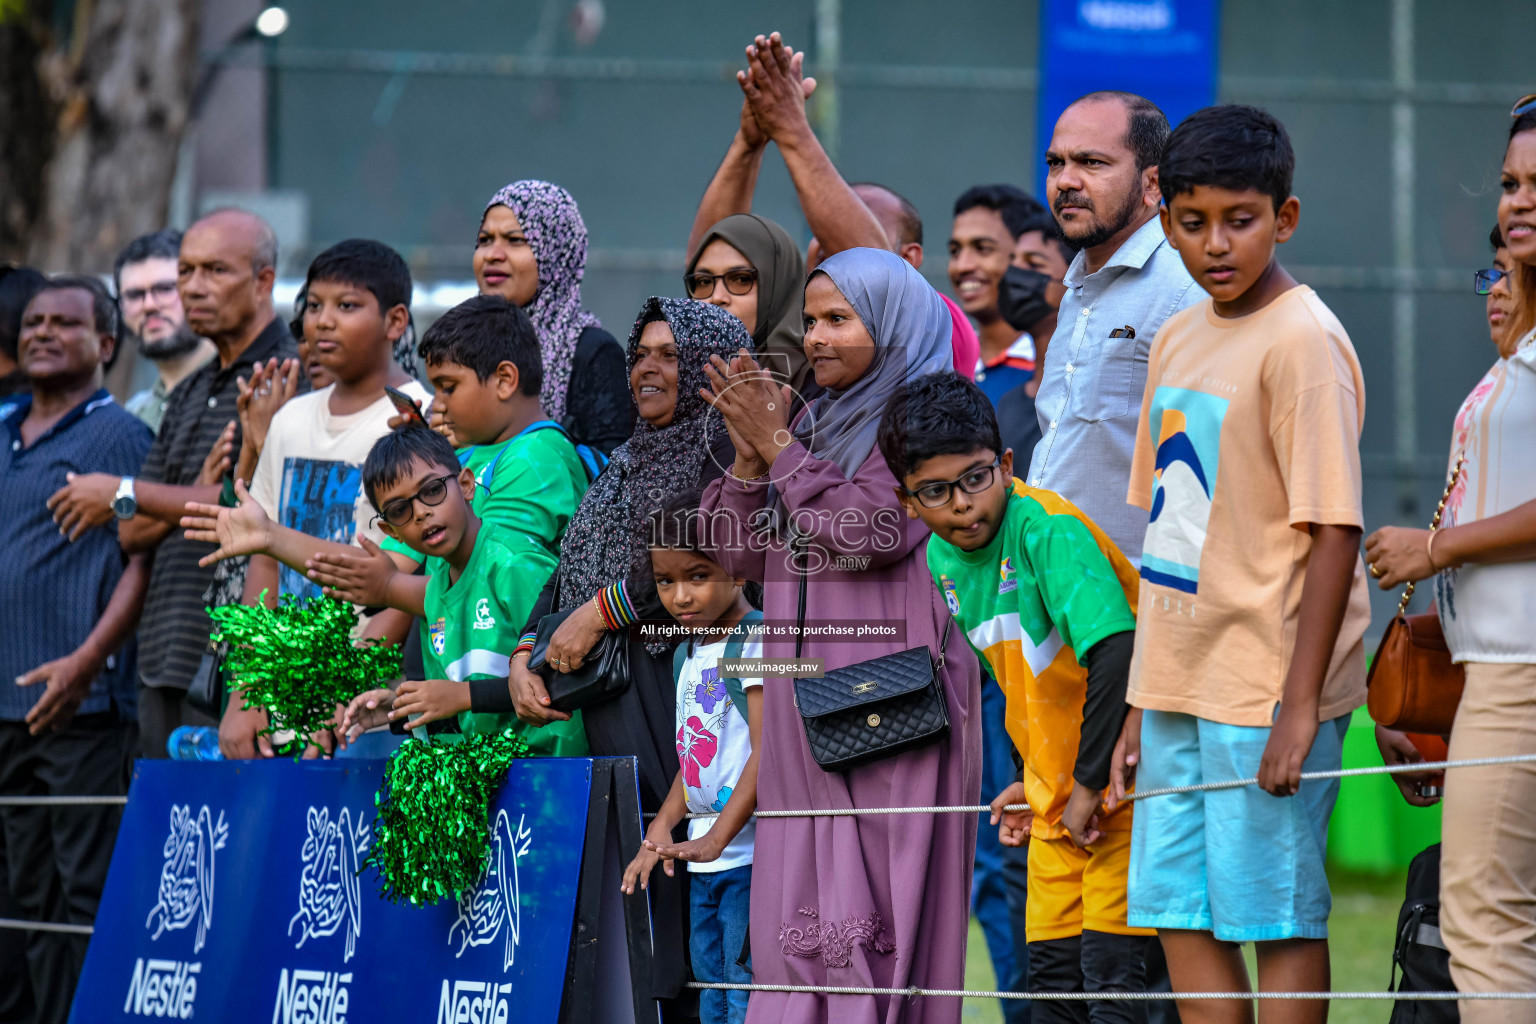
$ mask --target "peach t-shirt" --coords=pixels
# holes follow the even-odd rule
[[[1342,325],[1309,287],[1297,285],[1254,314],[1239,318],[1218,317],[1209,298],[1168,318],[1152,345],[1127,501],[1151,511],[1142,560],[1137,637],[1127,699],[1134,707],[1184,713],[1236,726],[1271,726],[1294,650],[1303,582],[1312,542],[1307,524],[1363,526],[1359,448],[1365,394],[1357,356]],[[1325,721],[1358,708],[1365,700],[1364,633],[1370,617],[1364,565],[1357,557],[1352,589],[1320,699],[1319,718]]]

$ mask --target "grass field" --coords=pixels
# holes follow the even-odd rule
[[[1380,991],[1387,987],[1391,966],[1391,954],[1398,911],[1403,899],[1404,876],[1386,877],[1355,874],[1335,870],[1330,872],[1334,901],[1330,923],[1333,990]],[[995,980],[980,929],[973,920],[968,944],[966,982],[967,989],[995,989]],[[1332,1005],[1329,1019],[1332,1024],[1384,1024],[1390,1014],[1391,1003],[1338,1001]],[[997,1000],[966,1000],[963,1013],[965,1024],[1001,1024],[1002,1018]]]

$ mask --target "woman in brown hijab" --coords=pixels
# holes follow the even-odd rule
[[[800,400],[809,400],[819,393],[803,350],[802,302],[806,275],[803,255],[788,233],[776,222],[751,214],[737,214],[724,218],[712,226],[692,253],[684,280],[688,296],[714,304],[738,317],[750,330],[759,363],[794,388]]]

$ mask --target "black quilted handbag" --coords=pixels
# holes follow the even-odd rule
[[[935,741],[945,736],[951,727],[938,671],[944,666],[944,651],[952,620],[947,620],[937,658],[926,644],[826,672],[822,678],[798,678],[794,680],[796,706],[802,718],[813,760],[825,771],[844,771]],[[804,631],[808,574],[802,571],[799,589],[796,658],[800,658]]]

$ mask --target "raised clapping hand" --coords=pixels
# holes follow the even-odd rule
[[[279,363],[275,357],[263,364],[254,364],[251,379],[237,378],[239,393],[236,404],[245,439],[258,452],[263,448],[272,419],[276,412],[297,393],[301,365],[299,360],[290,358]]]
[[[737,79],[744,95],[741,117],[740,132],[743,142],[754,149],[761,147],[789,127],[808,126],[804,111],[804,102],[813,95],[817,84],[814,78],[803,76],[804,52],[796,52],[783,44],[779,33],[775,32],[769,37],[758,36],[746,50],[748,69],[737,72]]]
[[[216,550],[199,560],[199,566],[206,567],[227,558],[264,552],[271,543],[272,523],[259,504],[252,500],[243,481],[237,479],[233,485],[240,504],[234,509],[188,501],[185,506],[188,514],[179,521],[187,539],[219,545]]]
[[[771,467],[778,454],[794,440],[789,428],[789,412],[793,391],[789,386],[776,385],[770,373],[762,368],[744,348],[728,362],[716,354],[703,366],[710,387],[700,390],[701,397],[722,415],[738,456],[738,464],[748,463]]]

